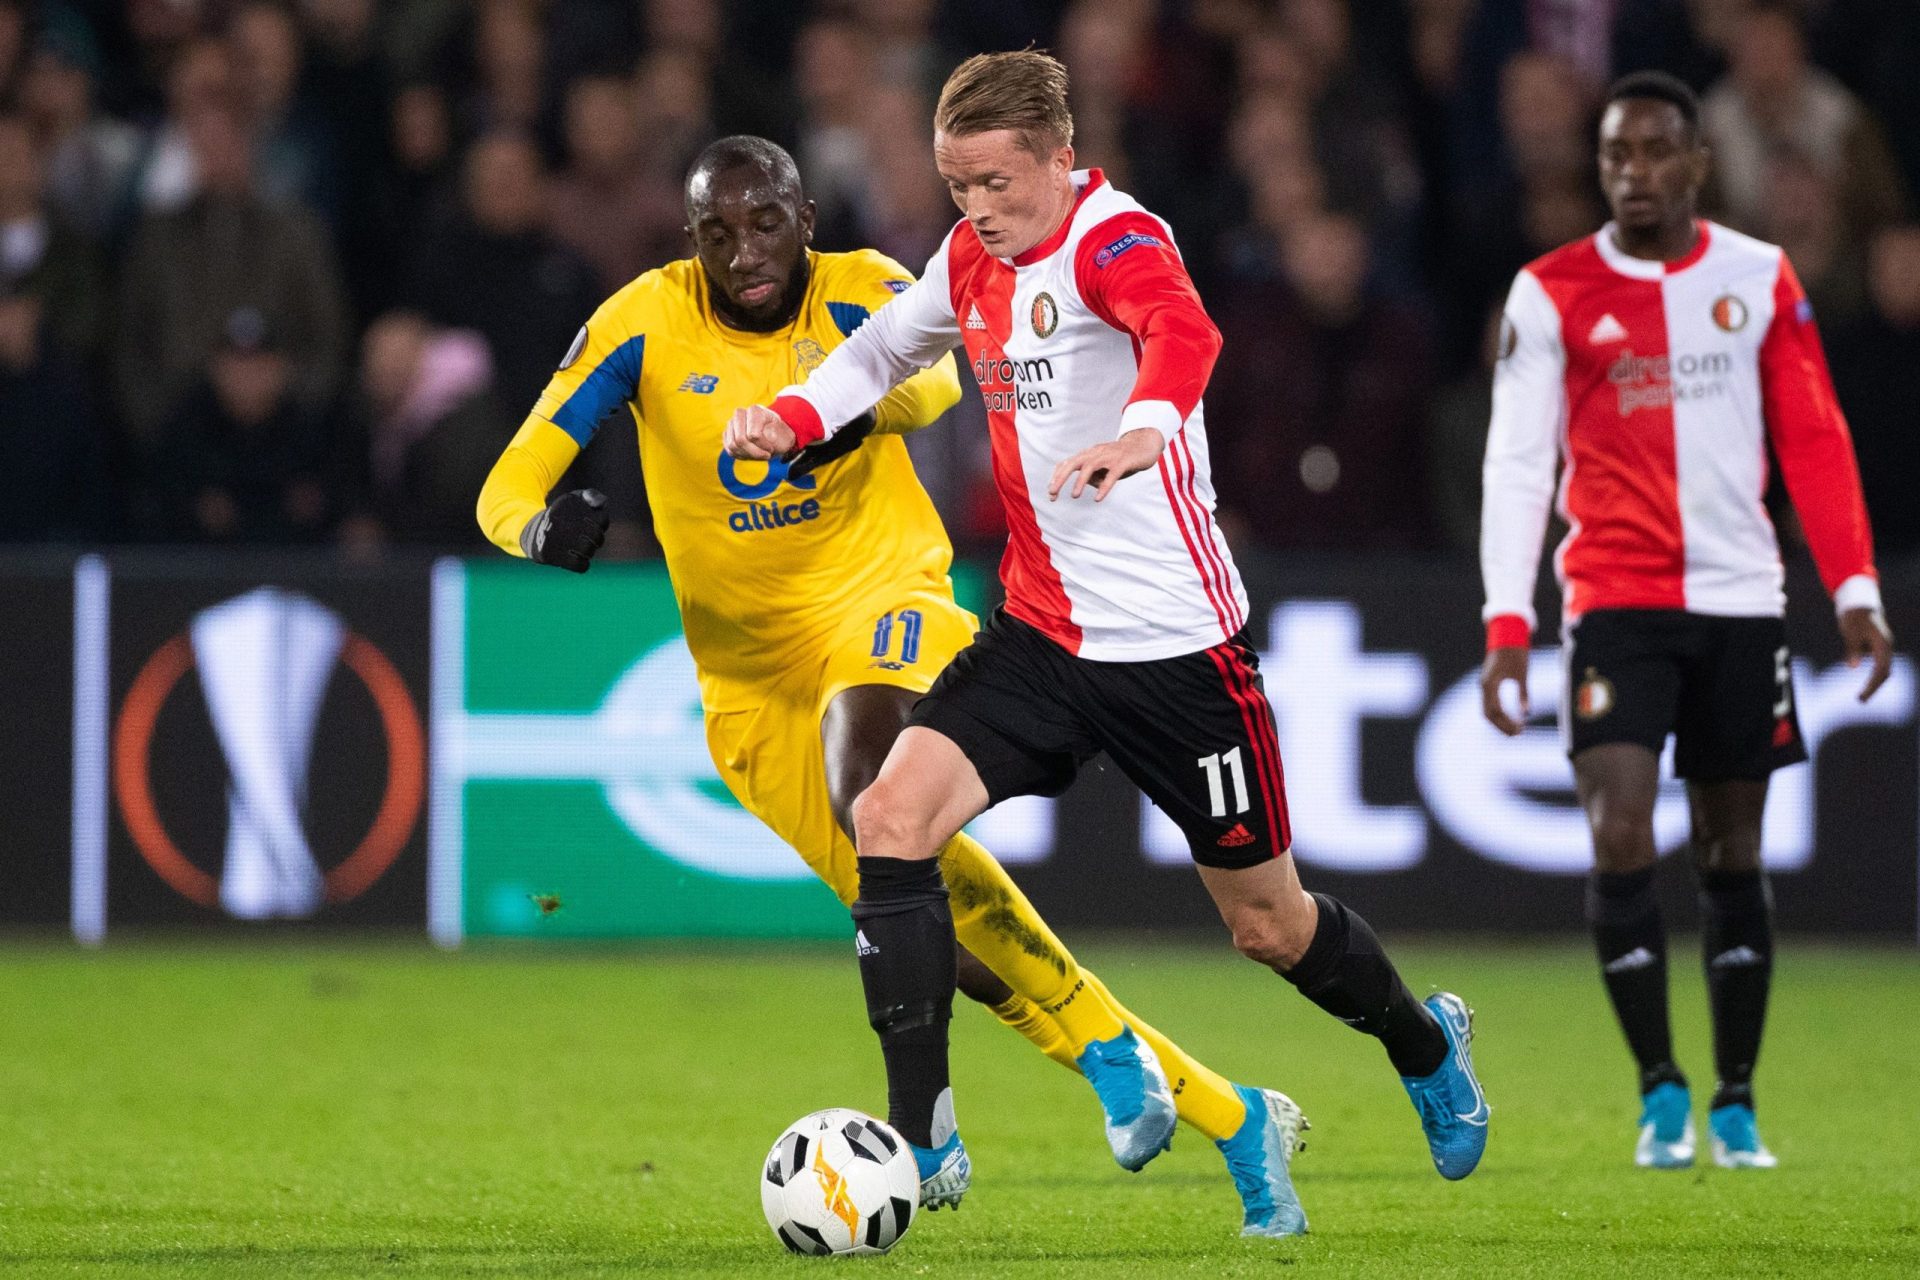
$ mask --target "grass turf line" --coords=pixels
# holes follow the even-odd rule
[[[1763,1133],[1783,1162],[1776,1172],[1647,1173],[1630,1167],[1636,1109],[1631,1068],[1583,945],[1396,945],[1410,985],[1459,989],[1478,1010],[1477,1058],[1496,1113],[1489,1155],[1479,1174],[1455,1186],[1433,1174],[1412,1112],[1378,1046],[1330,1021],[1275,978],[1218,949],[1139,942],[1084,949],[1116,994],[1230,1077],[1290,1091],[1316,1124],[1295,1172],[1315,1230],[1304,1242],[1239,1241],[1237,1202],[1212,1144],[1183,1127],[1173,1150],[1137,1177],[1110,1163],[1091,1092],[970,1005],[955,1016],[955,1092],[977,1179],[962,1211],[924,1216],[890,1257],[841,1264],[787,1257],[761,1223],[754,1183],[767,1146],[789,1120],[828,1104],[883,1109],[882,1078],[851,959],[842,947],[434,952],[404,945],[279,948],[116,946],[97,954],[31,943],[0,947],[5,1083],[0,1122],[0,1276],[798,1276],[845,1265],[884,1275],[1057,1277],[1304,1275],[1812,1275],[1920,1273],[1920,1116],[1911,1091],[1920,1052],[1920,953],[1784,945],[1759,1089]],[[1674,981],[1677,1044],[1703,1110],[1712,1067],[1699,971],[1680,959]]]

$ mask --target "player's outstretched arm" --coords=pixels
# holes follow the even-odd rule
[[[827,438],[879,402],[905,380],[928,370],[960,344],[961,333],[952,308],[946,265],[947,249],[945,242],[930,261],[922,278],[873,314],[800,385],[786,387],[769,407],[795,439],[780,454]],[[738,457],[772,456],[745,452]]]
[[[479,496],[476,512],[481,529],[492,543],[513,555],[527,556],[522,536],[533,520],[547,511],[548,496],[580,452],[580,447],[567,432],[536,416],[530,416],[493,466]]]

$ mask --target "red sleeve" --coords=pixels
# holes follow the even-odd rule
[[[1080,242],[1075,262],[1077,287],[1088,306],[1108,324],[1133,336],[1138,369],[1127,406],[1150,402],[1171,404],[1167,435],[1176,433],[1200,401],[1222,345],[1220,333],[1205,311],[1190,278],[1163,225],[1145,212],[1135,211],[1114,216],[1091,229]]]
[[[1849,429],[1838,404],[1809,301],[1784,253],[1774,291],[1774,317],[1760,348],[1760,372],[1765,422],[1788,490],[1824,586],[1830,593],[1857,574],[1876,578],[1870,529]]]

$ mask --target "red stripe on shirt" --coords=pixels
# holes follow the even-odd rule
[[[1685,608],[1685,550],[1680,508],[1671,379],[1661,372],[1670,351],[1661,281],[1629,279],[1612,271],[1589,239],[1576,251],[1548,259],[1532,268],[1560,314],[1566,359],[1566,472],[1562,484],[1563,506],[1573,530],[1559,553],[1569,615],[1583,614],[1597,598],[1611,607]]]
[[[1234,635],[1238,628],[1231,625],[1229,608],[1225,607],[1214,584],[1195,537],[1189,526],[1188,517],[1183,510],[1182,486],[1174,480],[1169,463],[1170,456],[1177,462],[1179,457],[1178,450],[1169,447],[1158,460],[1158,468],[1173,516],[1201,579],[1202,585],[1215,612],[1224,636]]]
[[[1009,614],[1034,627],[1069,651],[1078,654],[1084,633],[1072,619],[1072,605],[1040,530],[1025,474],[1014,410],[988,411],[993,476],[1004,507],[1009,536],[1000,571]],[[951,298],[970,360],[979,360],[990,349],[1002,349],[1011,325],[1016,271],[989,255],[968,223],[957,227],[949,242],[949,270]],[[987,330],[964,327],[976,308]]]
[[[1213,568],[1218,588],[1226,602],[1229,625],[1226,635],[1231,638],[1245,624],[1233,588],[1231,574],[1215,537],[1215,528],[1211,513],[1200,499],[1197,490],[1197,465],[1192,455],[1191,443],[1183,430],[1175,445],[1184,452],[1186,467],[1185,493],[1191,508],[1202,547]]]

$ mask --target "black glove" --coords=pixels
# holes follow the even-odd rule
[[[604,495],[592,489],[567,492],[554,499],[546,509],[531,519],[520,534],[520,544],[528,559],[538,563],[556,566],[575,573],[585,573],[595,552],[603,545],[610,520]]]
[[[789,460],[787,474],[790,480],[804,476],[822,465],[840,458],[854,451],[875,430],[876,418],[874,411],[870,409],[844,425],[830,438],[807,446],[795,452]]]

